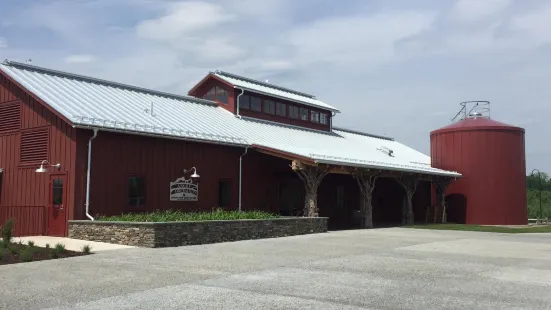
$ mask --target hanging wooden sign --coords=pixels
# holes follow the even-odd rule
[[[198,183],[194,183],[192,179],[185,179],[185,177],[176,179],[174,182],[170,182],[170,201],[198,201]]]

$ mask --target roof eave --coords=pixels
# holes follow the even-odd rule
[[[165,134],[155,133],[151,133],[135,130],[116,128],[104,126],[97,126],[86,124],[75,124],[71,127],[82,129],[96,129],[102,131],[117,133],[136,135],[149,137],[160,138],[165,138],[169,139],[186,141],[204,143],[220,145],[238,147],[250,147],[251,145],[247,143],[228,142],[224,141],[196,138]]]
[[[370,165],[369,164],[353,163],[340,161],[326,160],[316,159],[315,162],[321,164],[335,165],[353,167],[375,169],[392,171],[412,173],[426,175],[441,176],[455,178],[459,178],[463,175],[455,172],[445,171],[426,171],[415,169],[394,167],[390,166]]]
[[[324,107],[306,102],[305,101],[295,100],[288,97],[280,96],[265,92],[260,91],[241,86],[235,85],[233,87],[238,89],[242,89],[247,91],[264,95],[289,101],[304,105],[311,107],[316,108],[320,110],[324,110],[333,112],[337,113],[341,113],[338,109],[332,108]]]
[[[198,88],[202,86],[205,82],[211,78],[212,78],[230,87],[235,87],[235,85],[217,76],[216,76],[214,72],[209,72],[206,76],[197,83],[192,89],[188,91],[188,95],[193,96],[197,95],[195,94]]]
[[[217,74],[222,75],[222,79],[224,75],[228,77],[240,80],[246,81],[250,83],[260,85],[271,88],[278,89],[282,91],[283,91],[296,94],[302,96],[313,98],[315,98],[315,96],[310,94],[298,91],[288,88],[263,82],[259,80],[257,80],[242,76],[227,72],[220,70],[216,70],[213,74]]]

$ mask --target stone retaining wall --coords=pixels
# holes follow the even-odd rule
[[[296,218],[281,218],[261,220],[240,220],[218,221],[146,223],[132,222],[110,222],[81,220],[69,221],[69,238],[104,242],[143,247],[166,247],[203,244],[243,240],[280,237],[307,234],[327,232],[327,218]]]

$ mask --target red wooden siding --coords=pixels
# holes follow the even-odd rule
[[[100,131],[92,143],[91,188],[90,215],[110,215],[133,211],[149,211],[173,208],[185,210],[210,210],[218,206],[218,187],[220,179],[231,179],[231,206],[237,206],[237,192],[238,158],[244,149],[217,145],[113,133]],[[169,198],[170,189],[169,184],[184,175],[183,170],[194,166],[197,168],[197,172],[200,176],[199,183],[199,200],[195,202],[171,202]],[[133,209],[126,204],[129,190],[128,177],[140,177],[145,179],[146,185],[146,205],[140,209]],[[77,186],[80,190],[86,170],[78,169],[82,171],[77,181]],[[79,153],[82,158],[76,161],[82,163],[87,155],[84,151]],[[82,140],[87,139],[92,133],[84,131]],[[85,191],[76,196],[84,197]]]
[[[15,236],[26,236],[43,235],[46,230],[46,208],[43,206],[13,206],[9,207],[0,207],[0,219],[14,219],[13,234]],[[2,221],[2,225],[6,221]]]
[[[20,128],[10,132],[0,132],[0,168],[4,169],[0,183],[0,224],[10,217],[17,215],[18,234],[45,234],[45,218],[44,211],[47,206],[49,198],[48,192],[49,174],[53,172],[67,174],[67,204],[68,218],[72,219],[74,215],[74,188],[73,184],[75,175],[76,130],[52,113],[48,109],[10,81],[4,75],[0,74],[0,107],[20,102],[19,124]],[[47,173],[36,173],[35,169],[40,165],[40,160],[45,157],[53,164],[61,163],[61,167],[59,171],[49,168]],[[26,142],[30,142],[34,146],[25,147]],[[34,164],[27,165],[27,160],[33,160]],[[47,149],[44,148],[44,140],[47,144]],[[24,145],[23,151],[21,148],[22,141]]]

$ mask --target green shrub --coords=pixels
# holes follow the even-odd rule
[[[261,211],[229,211],[218,209],[211,212],[185,212],[178,210],[171,210],[157,211],[149,213],[132,213],[115,216],[99,217],[99,220],[104,221],[144,222],[169,222],[192,221],[224,220],[258,219],[266,219],[280,217],[277,215]]]
[[[4,241],[2,240],[0,240],[0,250],[6,249],[8,245],[9,244],[4,243]]]
[[[28,241],[28,246],[30,247],[34,247],[35,245],[36,244],[32,241]]]
[[[82,248],[82,252],[85,254],[90,254],[91,252],[91,247],[88,245],[84,245]]]
[[[14,221],[13,219],[9,219],[2,227],[1,231],[2,239],[4,243],[4,244],[8,244],[11,242],[12,238],[13,229]]]
[[[0,262],[3,258],[4,254],[5,251],[4,248],[0,248]]]
[[[9,244],[7,248],[10,253],[14,255],[17,254],[18,254],[18,250],[15,246],[11,245],[10,246]]]
[[[21,252],[20,257],[20,261],[25,262],[27,262],[32,261],[35,250],[33,247],[27,247]]]
[[[46,249],[50,249],[50,245],[48,244],[46,244],[45,247]]]
[[[61,254],[65,252],[65,246],[63,244],[59,243],[57,243],[54,248],[54,252],[58,252],[56,253]]]

